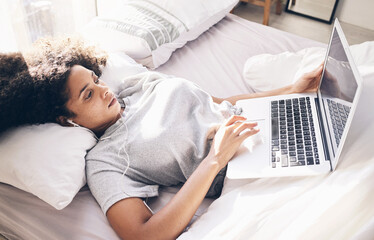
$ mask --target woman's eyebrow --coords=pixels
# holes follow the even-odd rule
[[[83,91],[88,87],[89,83],[87,83],[80,91],[78,98],[79,98]],[[94,78],[95,74],[94,71],[91,70],[91,78],[94,79],[95,77]]]
[[[83,91],[88,87],[89,83],[87,83],[80,91],[78,98],[79,98]],[[91,71],[91,78],[94,79],[95,79],[95,75],[94,71]]]
[[[89,84],[87,83],[80,91],[78,98],[80,97],[83,91],[87,88]]]

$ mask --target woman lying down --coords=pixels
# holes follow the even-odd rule
[[[256,123],[248,122],[240,114],[240,109],[235,107],[236,100],[309,91],[315,91],[322,71],[321,67],[301,77],[295,84],[267,92],[236,96],[225,99],[212,97],[189,81],[154,72],[143,73],[126,78],[122,82],[117,96],[100,80],[101,68],[107,62],[105,53],[93,47],[87,47],[80,39],[65,39],[45,39],[38,41],[30,52],[23,55],[27,65],[16,63],[22,58],[19,54],[1,55],[1,64],[12,65],[13,72],[8,83],[1,82],[1,97],[10,96],[11,106],[1,106],[3,114],[7,116],[2,128],[14,127],[15,125],[54,122],[69,127],[82,127],[90,130],[99,138],[96,146],[87,153],[86,160],[87,182],[92,193],[106,215],[112,227],[121,238],[132,239],[173,239],[179,236],[193,217],[204,197],[218,197],[222,189],[226,166],[244,140],[257,133]],[[158,196],[158,187],[175,185],[185,183],[169,203],[154,215],[143,202],[144,198]],[[28,108],[16,112],[10,110],[26,104]]]

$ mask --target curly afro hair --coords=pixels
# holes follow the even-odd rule
[[[71,69],[75,65],[80,65],[95,72],[96,76],[101,76],[101,68],[106,65],[107,56],[106,52],[94,46],[85,44],[83,40],[77,37],[69,37],[65,38],[46,38],[40,39],[34,43],[30,51],[23,54],[19,53],[7,54],[0,54],[0,116],[1,121],[0,133],[8,128],[26,124],[39,124],[49,122],[56,122],[59,116],[71,117],[75,115],[66,108],[66,104],[70,96],[66,85]]]
[[[24,124],[25,118],[29,118],[20,115],[27,115],[32,103],[33,102],[34,92],[33,80],[28,71],[28,68],[22,54],[18,53],[10,53],[8,54],[0,54],[0,129],[0,133],[8,128]]]

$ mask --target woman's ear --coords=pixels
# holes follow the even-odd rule
[[[60,116],[56,118],[56,122],[62,126],[73,126],[68,122],[68,118],[63,116]]]

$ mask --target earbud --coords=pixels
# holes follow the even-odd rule
[[[83,127],[78,124],[74,122],[72,121],[74,120],[68,119],[67,122],[71,124],[75,127],[79,127],[78,128],[86,130],[90,132],[96,140],[99,140],[93,131],[85,127]]]
[[[68,119],[67,122],[71,124],[75,127],[79,127],[81,126],[77,124],[72,121],[74,120]]]

